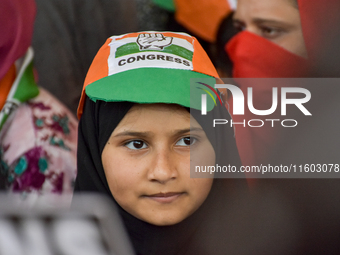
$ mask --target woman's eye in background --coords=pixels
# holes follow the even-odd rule
[[[191,137],[185,137],[181,139],[176,143],[176,145],[181,146],[188,146],[193,145],[196,141],[198,139]]]
[[[142,149],[147,148],[147,147],[146,143],[141,140],[133,140],[131,141],[130,141],[124,144],[127,148],[134,150],[138,150]]]
[[[236,20],[233,21],[233,26],[235,27],[238,32],[244,31],[245,29],[245,24],[243,22]]]
[[[261,36],[268,39],[274,39],[280,36],[284,31],[280,28],[271,27],[265,26],[261,26],[260,28],[259,26]]]

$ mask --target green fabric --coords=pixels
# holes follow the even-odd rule
[[[134,42],[130,43],[128,43],[121,46],[117,48],[115,55],[116,58],[127,55],[136,53],[145,52],[155,52],[159,53],[161,52],[159,50],[144,50],[140,51],[138,44]],[[167,53],[174,54],[178,56],[182,57],[192,62],[193,52],[187,49],[177,45],[173,44],[171,45],[166,47],[161,51],[163,53]]]
[[[26,70],[24,72],[22,78],[19,83],[18,88],[15,92],[13,98],[14,98],[22,103],[27,101],[32,98],[36,97],[39,93],[39,90],[37,85],[35,82],[33,70],[33,62],[31,62],[28,66]]]
[[[201,95],[206,93],[202,90],[207,88],[197,82],[202,82],[214,87],[215,82],[215,78],[204,74],[195,72],[188,70],[175,69],[157,68],[138,68],[108,76],[92,83],[86,87],[85,91],[89,98],[94,101],[99,100],[110,102],[126,101],[140,103],[169,103],[178,104],[186,107],[201,110]],[[215,105],[214,101],[209,95],[207,97],[207,111],[211,111]],[[216,101],[216,95],[212,93],[215,99]]]
[[[12,87],[7,99],[5,105],[1,110],[0,115],[0,131],[10,115],[16,107],[11,105],[13,102],[16,106],[19,103],[23,103],[35,97],[39,94],[39,89],[36,83],[34,78],[33,65],[32,58],[28,64],[21,77],[18,76]],[[14,85],[18,81],[17,87]]]
[[[9,116],[8,114],[7,114],[3,116],[0,121],[0,132],[3,126],[7,120]]]
[[[174,0],[153,0],[153,3],[166,10],[173,12],[175,12],[176,9],[175,6]]]

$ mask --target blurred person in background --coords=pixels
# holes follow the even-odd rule
[[[240,31],[224,46],[233,64],[232,78],[282,78],[303,77],[307,71],[307,53],[301,25],[299,8],[296,1],[284,0],[266,1],[238,0],[237,9],[233,17],[235,27]],[[235,125],[236,133],[236,139],[242,162],[245,166],[258,165],[262,163],[270,153],[277,140],[276,131],[269,125],[258,128],[252,128],[247,126]],[[254,92],[254,105],[256,105],[256,109],[269,109],[272,102],[272,85],[264,82],[255,85]],[[234,122],[241,122],[245,119],[257,119],[259,117],[246,110],[245,115],[233,115]],[[246,96],[248,85],[244,79],[238,85]],[[233,112],[233,101],[231,98],[227,106]],[[273,115],[272,118],[276,119],[280,116]]]
[[[36,0],[37,8],[37,15],[34,26],[34,30],[32,42],[32,47],[36,51],[35,60],[35,66],[39,74],[39,84],[48,90],[69,108],[75,116],[79,100],[79,97],[87,71],[96,53],[108,37],[114,34],[120,34],[137,31],[138,27],[136,5],[135,0],[53,0]]]
[[[237,10],[234,17],[235,26],[241,31],[226,45],[226,50],[233,63],[233,78],[316,78],[339,77],[339,27],[340,21],[338,13],[340,9],[340,2],[336,0],[323,1],[317,0],[269,0],[239,0]],[[340,126],[338,115],[340,110],[338,98],[340,93],[340,86],[324,87],[320,79],[318,84],[307,87],[312,93],[312,99],[307,109],[313,114],[308,120],[299,122],[298,126],[292,129],[283,129],[275,130],[247,128],[236,126],[236,139],[242,162],[246,165],[258,165],[262,163],[269,163],[273,165],[328,164],[339,164],[339,152],[340,138],[338,134]],[[264,194],[277,192],[283,196],[288,204],[294,208],[300,230],[300,244],[297,250],[297,254],[339,254],[340,249],[339,222],[340,208],[340,190],[339,179],[257,179],[256,192]],[[254,103],[258,109],[269,109],[272,102],[271,96],[273,84],[262,83],[254,87]],[[247,87],[252,84],[241,80],[238,84],[245,94]],[[289,117],[296,118],[302,113],[295,112]],[[233,115],[234,120],[239,121],[239,116]],[[248,115],[241,118],[251,119],[252,115]],[[232,108],[232,100],[228,103]]]
[[[316,72],[312,71],[317,62],[318,55],[325,50],[327,38],[332,38],[335,32],[330,28],[337,23],[337,3],[333,0],[323,4],[317,1],[306,1],[284,0],[266,1],[240,0],[234,16],[234,25],[240,32],[225,45],[225,49],[233,63],[233,78],[285,78],[314,77],[318,76]],[[236,138],[242,162],[246,165],[258,164],[270,154],[277,137],[273,129],[264,127],[259,129],[250,128],[239,125],[236,129]],[[257,109],[269,109],[272,104],[272,87],[264,83],[254,88],[254,103]],[[245,116],[232,116],[237,123],[244,117],[251,119],[256,116],[247,111]],[[247,95],[247,87],[245,82],[239,84],[243,94]],[[230,100],[229,105],[232,113],[233,100]]]
[[[12,193],[20,193],[24,197],[29,196],[34,199],[50,193],[61,194],[72,194],[74,181],[76,174],[77,121],[69,110],[48,92],[37,85],[37,75],[33,66],[34,52],[30,46],[33,32],[33,27],[36,11],[35,0],[2,0],[0,11],[0,29],[1,33],[0,44],[0,144],[0,171],[1,189]]]

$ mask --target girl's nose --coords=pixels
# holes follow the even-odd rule
[[[169,150],[161,150],[163,151],[156,152],[153,159],[150,164],[148,174],[148,180],[161,183],[165,183],[178,177],[177,175],[178,173],[176,167],[176,161],[173,157],[172,152]]]

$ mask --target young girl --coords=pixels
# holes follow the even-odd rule
[[[221,125],[213,129],[213,119],[229,116],[224,107],[207,103],[207,115],[201,115],[201,94],[210,89],[207,83],[213,86],[217,74],[208,57],[194,37],[181,33],[161,32],[142,32],[110,37],[99,51],[92,64],[87,75],[78,112],[80,119],[78,147],[78,173],[75,185],[75,192],[99,192],[110,196],[117,205],[135,250],[137,254],[217,254],[225,252],[221,240],[226,226],[222,224],[227,207],[232,184],[240,183],[234,180],[213,179],[214,175],[209,173],[202,173],[191,179],[190,174],[195,174],[195,166],[232,166],[239,167],[240,162],[233,136],[233,129]],[[190,100],[190,96],[197,96],[197,102]],[[212,90],[213,99],[219,101]],[[201,83],[192,80],[197,77]],[[240,184],[245,184],[241,179]]]

